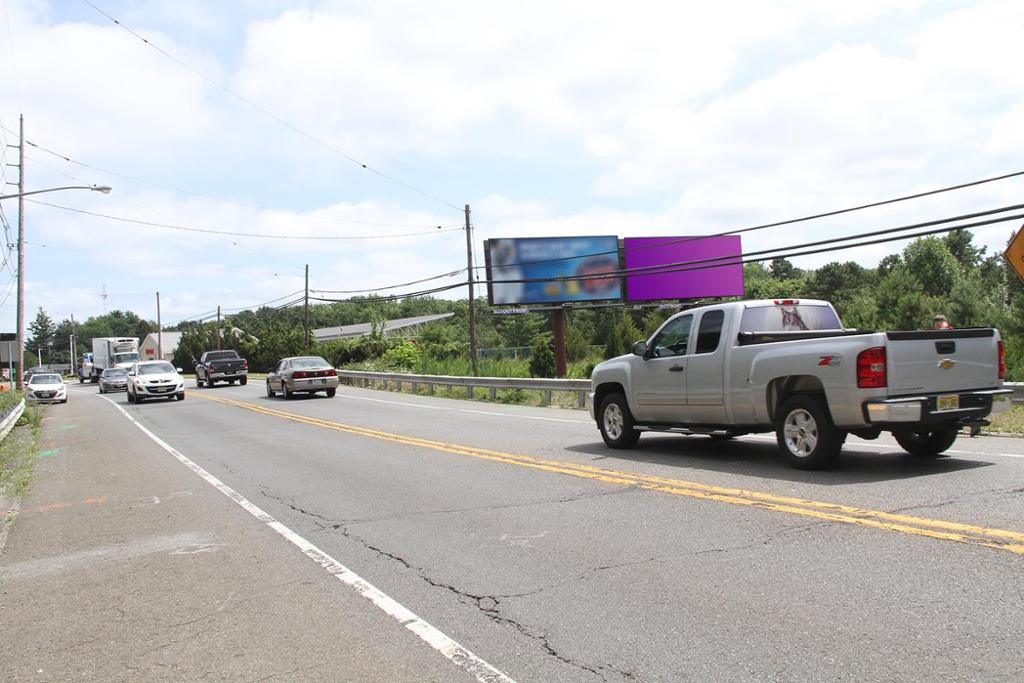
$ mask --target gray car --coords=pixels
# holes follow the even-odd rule
[[[299,393],[313,394],[322,391],[329,397],[334,397],[339,381],[336,370],[324,358],[313,356],[283,358],[277,365],[274,371],[268,373],[266,380],[266,392],[270,398],[280,392],[283,398],[288,399]]]
[[[114,367],[103,370],[99,380],[99,394],[121,391],[127,391],[128,375],[127,370],[123,368]]]

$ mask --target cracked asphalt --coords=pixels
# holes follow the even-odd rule
[[[895,513],[1024,532],[1024,441],[997,437],[961,438],[948,458],[922,462],[903,455],[889,438],[867,443],[851,438],[835,471],[805,473],[787,468],[767,434],[721,443],[698,437],[644,435],[636,451],[609,451],[584,412],[475,403],[341,387],[336,398],[267,399],[256,382],[250,386],[192,390],[186,402],[121,406],[155,434],[261,508],[511,678],[520,681],[843,680],[871,681],[1018,680],[1024,678],[1024,554],[661,492],[468,456],[459,446]],[[257,594],[238,619],[254,619],[266,607],[265,629],[302,652],[325,640],[324,623],[376,648],[362,671],[344,670],[351,662],[284,660],[271,672],[286,680],[468,680],[467,674],[384,618],[318,568],[159,448],[86,387],[74,386],[70,404],[81,422],[107,426],[90,441],[111,473],[128,467],[142,497],[148,477],[170,476],[196,493],[177,502],[188,523],[148,521],[146,534],[198,533],[192,542],[218,544],[256,555],[262,572],[300,573],[311,601],[271,590]],[[206,394],[379,432],[451,445],[450,451],[323,428],[202,399]],[[76,627],[75,653],[99,657],[110,648],[111,633]],[[240,579],[217,575],[245,570],[213,567],[179,581],[210,582],[228,595]],[[236,622],[208,619],[191,647],[201,653],[204,639],[224,638]],[[258,681],[254,672],[212,657],[211,676]],[[33,519],[28,511],[14,526],[0,569],[14,563],[19,534]],[[273,622],[286,610],[311,613],[308,635],[301,617],[288,628]],[[111,595],[89,601],[97,609],[123,604]],[[13,579],[0,579],[4,605],[10,605]],[[136,603],[120,620],[141,619]],[[72,430],[53,434],[54,439],[75,439]],[[273,647],[259,661],[273,660]]]

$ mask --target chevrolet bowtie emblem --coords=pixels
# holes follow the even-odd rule
[[[952,359],[948,358],[944,358],[937,364],[939,368],[944,369],[950,369],[956,365],[956,361]]]

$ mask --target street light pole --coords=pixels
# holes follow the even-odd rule
[[[59,191],[81,189],[109,194],[112,188],[108,186],[85,185],[65,186],[39,190],[25,191],[24,187],[25,173],[25,159],[24,155],[25,141],[23,116],[19,116],[19,173],[18,192],[14,194],[0,195],[0,200],[18,198],[18,240],[17,244],[18,256],[17,281],[17,370],[16,385],[19,390],[23,388],[24,336],[24,289],[25,285],[24,274],[24,197],[39,194]]]
[[[24,268],[24,180],[25,176],[24,149],[25,145],[23,115],[19,115],[19,154],[18,237],[17,248],[18,254],[17,277],[17,302],[16,306],[17,328],[17,342],[16,385],[18,390],[23,390],[24,354],[24,280],[23,274]]]

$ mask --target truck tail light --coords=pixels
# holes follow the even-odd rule
[[[881,388],[887,386],[887,372],[885,347],[873,347],[858,353],[856,365],[857,383],[858,388]]]
[[[243,369],[249,370],[249,365],[247,360],[243,360]]]
[[[774,302],[775,305],[797,305],[800,303],[798,299],[775,299]]]
[[[1004,342],[1001,340],[997,342],[998,366],[998,378],[1001,380],[1005,380],[1006,371],[1005,350]]]

